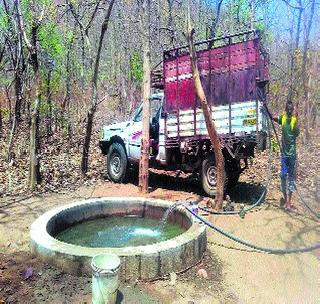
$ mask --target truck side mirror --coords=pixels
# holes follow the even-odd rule
[[[161,118],[165,119],[166,117],[167,119],[167,113],[165,112],[161,112]]]

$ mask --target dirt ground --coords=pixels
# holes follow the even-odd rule
[[[320,287],[320,251],[283,255],[275,255],[252,250],[230,240],[208,228],[208,249],[201,263],[178,276],[175,282],[169,277],[153,282],[136,282],[130,285],[122,282],[120,290],[119,303],[319,303]],[[0,303],[91,303],[91,278],[73,276],[65,274],[51,266],[43,263],[29,253],[29,227],[38,216],[51,208],[74,201],[94,197],[119,196],[140,196],[135,180],[125,184],[114,184],[107,180],[99,181],[93,186],[84,186],[75,191],[49,193],[25,199],[17,198],[7,199],[0,210]],[[231,216],[204,215],[207,220],[245,240],[265,247],[286,248],[307,246],[319,242],[320,230],[319,221],[314,220],[295,199],[296,210],[292,213],[279,208],[280,196],[278,186],[278,180],[274,179],[264,203],[242,218],[237,215]],[[196,182],[183,176],[176,178],[172,175],[153,172],[150,179],[150,192],[147,196],[174,201],[179,200],[197,201],[204,207],[207,199],[203,197]],[[265,175],[265,170],[260,170],[260,175],[256,173],[257,169],[248,170],[242,181],[229,193],[237,209],[241,203],[251,204],[257,200],[263,188],[259,183],[252,181]]]

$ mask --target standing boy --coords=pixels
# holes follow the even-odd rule
[[[294,107],[291,101],[287,101],[285,109],[286,113],[276,117],[270,114],[273,120],[277,122],[281,125],[282,129],[281,148],[281,187],[284,198],[284,208],[288,210],[292,209],[292,194],[295,190],[296,163],[297,156],[296,153],[296,139],[299,134],[299,129],[297,119],[297,115],[293,113],[294,111]]]

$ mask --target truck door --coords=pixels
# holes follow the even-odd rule
[[[151,100],[150,107],[150,154],[151,156],[155,156],[158,154],[159,150],[159,140],[160,124],[160,120],[162,105],[162,99],[160,98],[154,98]]]
[[[141,150],[140,152],[141,147],[142,129],[143,109],[141,105],[134,117],[130,129],[128,138],[129,144],[129,158],[134,161],[139,161]],[[150,138],[152,139],[152,143],[156,146],[154,147],[156,152],[159,139],[159,127],[160,109],[162,105],[162,98],[150,98]]]
[[[142,134],[142,121],[143,113],[142,104],[138,109],[132,121],[128,135],[128,139],[129,149],[128,157],[133,161],[138,162],[140,158],[140,150]]]

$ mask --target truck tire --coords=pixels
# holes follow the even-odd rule
[[[127,176],[128,162],[126,153],[124,147],[119,143],[113,143],[110,147],[108,152],[107,159],[107,169],[108,177],[114,182],[119,183],[124,182]]]
[[[203,161],[201,166],[200,179],[201,184],[204,191],[208,196],[213,197],[216,195],[216,186],[217,170],[216,165],[215,158],[213,154],[208,154],[208,155]],[[226,190],[227,182],[227,177],[226,172],[225,170],[225,175],[224,190]]]

